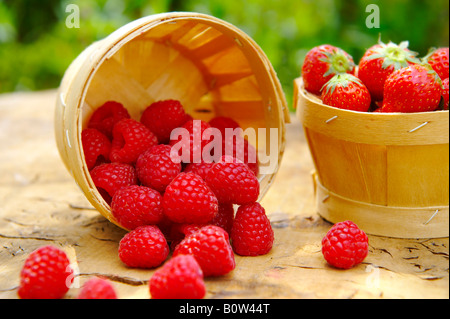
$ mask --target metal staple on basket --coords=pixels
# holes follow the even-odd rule
[[[436,209],[436,210],[433,214],[423,225],[427,225],[437,214],[439,211],[439,209]]]
[[[324,122],[327,124],[334,120],[338,118],[337,114],[336,116],[334,116]]]
[[[415,128],[407,132],[411,133],[416,131],[428,124],[430,122],[425,122]]]

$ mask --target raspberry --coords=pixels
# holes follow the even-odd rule
[[[225,128],[229,128],[233,129],[240,128],[240,125],[234,120],[228,117],[221,116],[217,116],[212,119],[208,122],[210,126],[218,129],[221,131],[222,137],[225,137],[225,132],[226,134]]]
[[[215,194],[219,202],[224,203],[231,203],[241,205],[254,202],[258,199],[260,189],[258,180],[253,172],[249,169],[247,165],[229,156],[223,156],[220,161],[212,166],[207,175],[206,180],[207,184]]]
[[[162,264],[166,259],[169,253],[169,247],[164,236],[157,226],[149,225],[138,227],[126,234],[121,240],[119,244],[119,257],[123,263],[132,268],[154,268]]]
[[[88,125],[89,128],[94,128],[105,134],[108,138],[112,139],[112,133],[114,125],[121,120],[127,118],[131,118],[126,108],[120,103],[113,101],[108,101],[94,111],[94,112],[90,118]]]
[[[255,148],[245,139],[243,137],[234,136],[230,137],[226,137],[223,141],[222,145],[222,149],[223,155],[231,156],[246,164],[253,173],[257,176],[259,172],[259,166],[257,152]]]
[[[199,163],[191,163],[187,164],[185,168],[184,167],[184,172],[188,173],[189,172],[194,173],[198,175],[204,180],[206,180],[206,177],[207,173],[209,170],[214,164],[214,163],[203,162],[203,161]]]
[[[188,119],[187,115],[184,110],[180,102],[176,100],[164,100],[153,103],[145,109],[141,117],[140,121],[147,127],[157,136],[159,143],[168,143],[170,139],[170,135],[172,130],[183,125]]]
[[[174,222],[179,223],[206,223],[212,220],[218,210],[218,204],[217,199],[203,180],[197,175],[193,173],[180,173],[167,187],[163,197],[163,203],[164,211],[167,217]]]
[[[179,243],[187,236],[199,230],[203,227],[207,226],[209,224],[182,224],[174,223],[171,228],[170,231],[169,237],[171,238],[171,244],[170,246],[173,251]]]
[[[180,242],[176,247],[173,253],[174,257],[178,255],[189,254],[194,256],[202,269],[204,276],[219,276],[227,274],[235,268],[235,261],[233,252],[229,240],[228,234],[221,227],[209,225],[203,227],[199,230],[189,235]]]
[[[85,160],[87,166],[89,170],[98,165],[109,161],[109,156],[111,148],[111,143],[107,137],[102,133],[96,129],[91,128],[87,128],[82,131],[82,143]]]
[[[152,188],[160,192],[164,192],[168,184],[180,173],[182,168],[180,162],[174,161],[171,157],[171,147],[167,145],[162,144],[160,145],[154,146],[143,153],[138,157],[136,164],[136,171],[140,182],[144,185]]]
[[[234,209],[232,204],[230,203],[219,203],[219,205],[218,212],[210,223],[210,224],[218,226],[222,228],[229,234],[231,234],[231,230],[233,225],[234,219]]]
[[[264,208],[258,203],[253,203],[251,204],[243,205],[238,208],[232,228],[231,233],[232,246],[235,253],[244,256],[255,256],[267,254],[271,250],[274,239],[274,233],[269,220],[266,215]]]
[[[368,238],[364,232],[358,228],[358,226],[351,221],[338,222],[330,229],[322,240],[322,252],[325,259],[328,263],[337,268],[348,269],[362,262],[368,254]]]
[[[137,184],[137,179],[134,167],[128,164],[120,163],[106,163],[95,167],[90,173],[93,181],[98,190],[105,200],[106,202],[110,203],[113,196],[114,196],[115,192],[124,187]]]
[[[179,128],[180,131],[175,132],[176,138],[172,139],[169,144],[175,148],[179,152],[182,162],[187,163],[198,163],[202,161],[203,155],[203,151],[206,146],[212,141],[212,137],[203,139],[203,135],[204,131],[211,127],[207,122],[199,120],[190,120],[184,124],[181,128]],[[187,132],[189,134],[183,134],[183,132]]]
[[[213,219],[207,224],[182,224],[174,223],[170,230],[169,236],[172,240],[171,247],[173,249],[187,236],[197,231],[201,228],[210,225],[212,225],[220,227],[228,233],[226,234],[231,234],[232,227],[234,218],[234,209],[232,204],[223,204],[219,203],[219,208],[218,212]]]
[[[114,288],[109,281],[101,278],[95,277],[86,282],[78,295],[78,299],[117,299],[117,295]]]
[[[157,145],[158,141],[155,135],[146,127],[143,124],[132,119],[123,119],[114,126],[113,133],[112,147],[111,149],[110,158],[112,162],[119,162],[132,164],[136,161],[139,155],[151,147]]]
[[[144,225],[157,224],[163,219],[162,197],[158,191],[144,186],[132,185],[121,189],[116,192],[112,199],[111,208],[112,213],[118,222],[124,227],[131,230]]]
[[[69,289],[73,279],[73,270],[71,269],[69,260],[65,252],[58,248],[53,246],[43,246],[32,252],[26,260],[20,274],[20,285],[18,290],[18,294],[21,299],[59,299],[63,297]]]
[[[206,291],[202,271],[198,263],[194,257],[190,255],[178,255],[168,261],[159,269],[152,276],[149,283],[149,290],[153,299],[202,299],[205,295]]]

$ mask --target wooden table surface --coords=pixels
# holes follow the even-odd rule
[[[449,239],[397,239],[369,236],[369,254],[363,263],[349,270],[334,269],[327,264],[321,255],[321,240],[331,225],[315,213],[311,173],[313,166],[299,121],[292,114],[292,124],[287,125],[287,148],[276,180],[262,202],[274,228],[275,240],[273,248],[268,255],[256,257],[236,257],[236,269],[226,276],[205,279],[208,298],[449,298]],[[110,278],[120,298],[149,298],[148,281],[154,270],[130,269],[123,265],[117,255],[118,244],[125,232],[109,222],[93,209],[62,164],[54,142],[53,119],[56,91],[50,90],[36,93],[16,93],[0,95],[0,298],[16,298],[20,270],[27,256],[35,249],[44,245],[55,245],[65,250],[79,274],[65,298],[76,298],[80,286],[92,276],[100,275]]]

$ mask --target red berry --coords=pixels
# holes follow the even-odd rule
[[[202,179],[197,175],[193,173],[180,173],[167,187],[163,197],[163,201],[164,211],[167,217],[174,222],[179,223],[206,223],[212,220],[218,210],[218,204],[217,199],[213,193]]]
[[[173,156],[179,157],[176,153],[171,155],[171,147],[167,145],[161,144],[160,145],[154,146],[143,153],[138,158],[136,164],[136,170],[138,178],[143,185],[150,187],[160,192],[164,192],[167,186],[182,170],[181,162],[176,159],[174,161]]]
[[[388,105],[384,105],[383,107],[383,105],[372,112],[377,113],[392,113],[396,112],[394,108],[392,106]]]
[[[213,162],[210,163],[201,161],[203,162],[197,163],[191,163],[187,164],[183,171],[186,173],[194,173],[198,175],[204,180],[206,180],[206,176],[208,172],[210,169],[214,164]]]
[[[208,122],[211,127],[219,129],[222,135],[222,137],[224,137],[226,132],[226,128],[234,129],[233,130],[240,127],[240,126],[236,121],[231,118],[223,116],[217,116],[212,119]]]
[[[164,236],[157,226],[150,225],[138,227],[126,234],[121,240],[119,244],[119,257],[123,263],[132,268],[155,268],[162,264],[166,259],[169,253],[169,247]]]
[[[305,89],[313,94],[320,95],[323,85],[331,79],[334,75],[338,74],[347,73],[354,74],[355,70],[355,64],[352,57],[347,53],[341,49],[330,45],[321,45],[310,50],[305,57],[302,69],[302,76],[304,83]]]
[[[137,228],[138,226],[158,224],[162,220],[163,216],[162,197],[158,191],[144,186],[132,185],[118,190],[113,197],[111,204],[111,210],[113,215],[120,224],[124,227],[131,230]]]
[[[213,165],[207,175],[206,182],[216,196],[219,202],[224,203],[231,203],[241,205],[254,202],[258,199],[260,189],[258,180],[253,172],[249,169],[247,165],[229,156],[223,156],[219,162]]]
[[[407,41],[403,42],[398,45],[391,42],[385,44],[380,41],[380,43],[373,46],[366,51],[359,64],[358,76],[370,92],[373,101],[379,101],[383,100],[384,85],[387,78],[395,71],[408,66],[420,62],[415,58],[417,53],[410,51],[408,48],[409,43]]]
[[[154,273],[150,280],[149,285],[150,294],[153,299],[201,299],[205,296],[206,292],[202,271],[198,263],[194,257],[190,255],[179,255],[172,258],[168,261],[159,269]]]
[[[223,228],[230,236],[235,216],[234,211],[233,204],[229,203],[219,203],[219,205],[218,212],[210,223],[211,225],[215,225],[220,227]]]
[[[109,161],[109,156],[111,148],[111,143],[107,137],[102,133],[96,129],[91,128],[87,128],[82,131],[82,143],[84,156],[86,164],[89,170],[98,165]]]
[[[346,109],[356,111],[366,112],[369,110],[371,103],[371,97],[369,91],[361,81],[353,75],[347,74],[341,74],[333,77],[323,88],[321,97],[324,104],[342,109]]]
[[[114,196],[115,192],[124,187],[137,184],[137,179],[134,167],[128,164],[120,163],[106,163],[95,167],[90,173],[93,181],[97,189],[106,201],[110,203],[113,196]]]
[[[350,221],[338,222],[330,229],[322,240],[322,252],[325,259],[329,264],[337,268],[348,269],[362,262],[366,257],[368,253],[368,238],[364,232],[365,231],[360,230],[357,225]]]
[[[113,101],[108,101],[94,111],[92,115],[89,120],[88,127],[90,128],[94,128],[105,134],[108,138],[112,138],[112,133],[114,125],[121,120],[127,118],[131,118],[126,108],[120,103]]]
[[[183,125],[188,119],[181,103],[176,100],[164,100],[153,103],[145,109],[141,117],[140,121],[156,135],[159,143],[168,143],[170,139],[170,135],[172,130]]]
[[[96,277],[86,282],[83,286],[78,296],[78,299],[117,299],[117,295],[114,288],[108,280]]]
[[[441,81],[438,76],[429,65],[420,65],[416,64],[396,71],[391,74],[385,83],[383,104],[382,109],[386,108],[396,112],[404,112],[404,113],[433,111],[437,109],[440,102],[442,90]]]
[[[272,249],[274,238],[274,233],[269,220],[266,215],[264,208],[258,203],[253,203],[241,206],[240,206],[236,214],[232,228],[231,233],[232,246],[235,253],[245,256],[254,256],[267,254]]]
[[[228,233],[226,234],[231,234],[231,229],[233,224],[234,216],[234,209],[232,204],[219,204],[219,208],[218,212],[213,219],[207,224],[182,224],[174,223],[171,228],[169,236],[172,240],[171,247],[173,249],[187,236],[197,231],[203,227],[210,225],[212,225],[220,227]]]
[[[446,78],[446,79],[442,81],[443,86],[442,91],[442,98],[443,96],[444,104],[443,109],[445,110],[449,110],[449,78]]]
[[[189,235],[180,242],[176,247],[174,251],[173,256],[189,254],[194,256],[201,268],[205,277],[212,276],[219,276],[227,274],[235,268],[235,261],[233,252],[229,240],[228,234],[221,227],[209,225],[203,227],[199,230]]]
[[[65,252],[58,248],[53,246],[44,246],[34,251],[29,255],[24,264],[20,274],[20,285],[18,290],[18,294],[21,299],[59,299],[63,297],[69,289],[73,279],[73,270],[71,269],[69,260]]]
[[[227,136],[223,139],[222,148],[223,155],[231,156],[242,162],[244,162],[255,175],[257,176],[259,172],[259,167],[257,151],[247,140],[240,136],[233,136],[231,137]]]
[[[212,141],[213,137],[208,137],[204,139],[203,135],[205,131],[210,128],[210,125],[206,122],[199,120],[190,120],[177,130],[174,138],[170,140],[170,145],[179,152],[182,162],[187,163],[197,163],[201,162],[204,158],[203,151],[208,144]]]
[[[424,58],[425,62],[428,62],[432,67],[434,71],[438,74],[441,79],[442,80],[446,80],[444,79],[449,78],[449,48],[447,47],[442,47],[444,48],[439,48],[435,50],[433,50]]]
[[[132,164],[135,163],[140,154],[144,152],[148,149],[158,144],[158,141],[155,135],[146,127],[143,124],[132,119],[125,119],[115,124],[113,131],[112,150],[111,148],[110,158],[112,162],[119,162]]]

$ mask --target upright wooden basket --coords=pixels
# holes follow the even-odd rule
[[[242,128],[278,128],[278,166],[284,153],[285,141],[285,123],[289,121],[289,114],[282,88],[266,55],[252,39],[236,27],[219,19],[203,14],[177,12],[148,16],[127,24],[104,39],[92,44],[74,60],[66,72],[61,84],[56,105],[55,124],[56,141],[62,160],[87,198],[100,213],[116,224],[108,205],[97,191],[85,164],[81,141],[81,130],[86,127],[87,120],[94,110],[108,100],[120,101],[130,112],[132,118],[139,119],[144,109],[154,101],[166,99],[178,99],[190,115],[197,119],[208,120],[215,116],[229,116],[238,121]],[[261,198],[266,193],[276,173],[260,176]],[[265,142],[257,145],[258,153],[270,149],[268,137]]]
[[[352,220],[368,233],[383,236],[405,238],[425,238],[448,237],[449,233],[449,111],[407,114],[389,114],[356,112],[325,106],[318,98],[304,91],[302,79],[298,77],[295,81],[294,102],[297,108],[297,114],[303,125],[306,137],[316,169],[313,175],[315,188],[317,210],[320,215],[333,223],[345,220]]]

